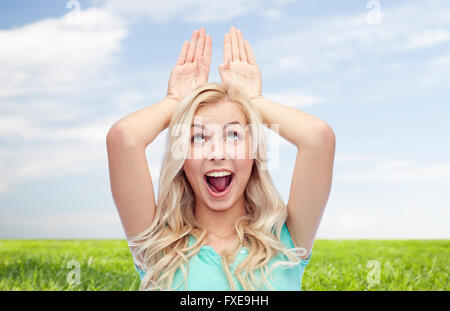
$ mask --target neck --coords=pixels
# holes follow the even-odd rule
[[[208,206],[203,202],[196,200],[195,210],[194,213],[197,220],[199,222],[205,227],[208,233],[212,233],[215,237],[224,239],[233,237],[236,232],[235,225],[238,219],[246,213],[244,196],[241,199],[236,201],[231,207],[219,210]]]

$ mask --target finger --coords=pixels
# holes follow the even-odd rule
[[[254,54],[251,46],[249,42],[247,41],[245,41],[245,45],[246,51],[248,58],[249,63],[253,65],[256,65],[256,62]]]
[[[186,57],[189,45],[189,41],[187,40],[185,40],[183,44],[182,49],[177,60],[176,65],[183,65],[185,62]]]
[[[205,44],[205,37],[206,33],[205,28],[201,27],[199,33],[199,37],[195,52],[194,59],[197,60],[203,55],[203,52]]]
[[[210,35],[206,35],[205,42],[205,46],[203,54],[204,58],[205,56],[206,62],[205,62],[208,66],[210,65],[212,49],[212,39]]]
[[[226,60],[221,64],[220,64],[218,68],[219,70],[220,75],[222,76],[223,73],[228,70],[230,66],[230,62],[231,60],[229,59],[227,60]]]
[[[193,62],[194,55],[196,46],[196,41],[198,37],[199,33],[198,29],[197,31],[196,29],[192,35],[189,45],[189,48],[188,53],[186,59],[186,63],[189,62]]]
[[[239,61],[240,59],[239,51],[238,42],[236,31],[236,28],[233,26],[231,26],[230,29],[231,40],[232,56],[232,60],[235,61]]]
[[[231,61],[232,58],[231,53],[231,40],[229,32],[224,35],[224,41],[223,52],[224,60],[225,62],[230,61]]]
[[[245,48],[245,43],[243,37],[242,32],[239,28],[237,31],[237,35],[239,48],[240,57],[241,61],[248,62],[247,56]]]

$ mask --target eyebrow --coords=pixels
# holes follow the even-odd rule
[[[223,127],[223,129],[225,129],[227,125],[234,124],[238,124],[242,126],[243,126],[241,122],[237,121],[231,121],[233,122],[226,123]],[[193,127],[198,127],[204,129],[204,125],[203,124],[199,125],[201,124],[194,124],[190,127],[192,128]]]

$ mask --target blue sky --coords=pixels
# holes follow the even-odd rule
[[[162,100],[166,92],[168,78],[184,40],[189,40],[193,30],[203,26],[213,38],[213,48],[210,81],[220,81],[217,68],[222,60],[223,34],[233,25],[241,29],[252,46],[263,77],[263,96],[315,115],[330,124],[336,135],[336,155],[332,189],[317,238],[450,238],[448,191],[450,187],[449,106],[450,82],[450,4],[446,1],[371,1],[380,6],[367,5],[370,1],[303,1],[299,0],[157,1],[113,1],[81,1],[79,14],[65,6],[71,1],[1,1],[0,9],[0,238],[124,238],[123,232],[110,191],[105,138],[111,124],[129,113]],[[279,147],[270,149],[273,181],[287,202],[296,152],[288,142],[281,140]],[[165,131],[148,148],[146,152],[156,191],[160,164],[164,149]]]

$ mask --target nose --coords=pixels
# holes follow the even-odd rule
[[[207,157],[208,160],[214,160],[212,159],[221,160],[225,158],[225,150],[224,145],[222,142],[218,142],[216,141],[215,143],[210,146],[210,150],[208,150]]]

